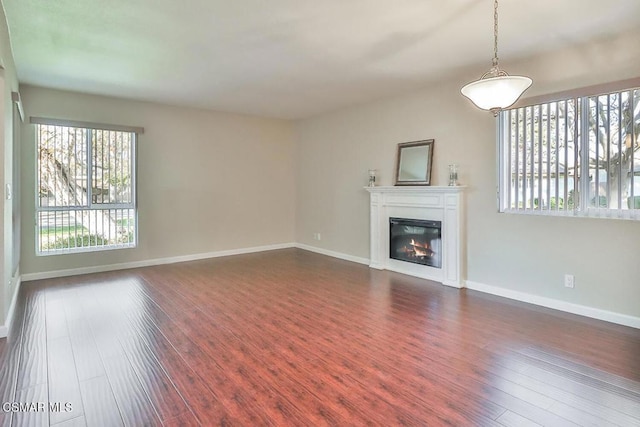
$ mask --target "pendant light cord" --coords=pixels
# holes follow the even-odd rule
[[[498,0],[494,0],[494,50],[493,67],[497,67],[498,65]]]
[[[491,111],[496,117],[500,111],[513,105],[532,83],[530,78],[522,76],[511,76],[505,71],[500,69],[498,65],[498,0],[494,0],[494,50],[493,65],[490,70],[483,75],[479,80],[469,83],[461,89],[462,94],[469,99],[479,108]]]

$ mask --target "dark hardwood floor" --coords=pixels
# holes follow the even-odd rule
[[[356,426],[361,425],[550,426],[597,425],[640,426],[640,331],[413,278],[298,250],[292,249],[194,262],[23,283],[9,338],[0,342],[2,402],[61,404],[54,410],[0,411],[2,425],[109,426],[125,425]]]

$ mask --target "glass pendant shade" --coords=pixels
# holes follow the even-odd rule
[[[464,96],[471,100],[478,108],[492,112],[495,117],[500,111],[513,105],[520,97],[532,84],[532,79],[522,76],[510,76],[498,66],[498,0],[494,0],[494,55],[490,71],[486,73],[478,80],[470,83],[461,88],[461,92]]]
[[[530,78],[522,76],[512,76],[506,75],[502,76],[484,78],[470,83],[466,85],[461,89],[461,93],[475,104],[478,108],[494,112],[494,115],[501,110],[513,105],[524,92],[527,89],[531,86],[532,82]]]

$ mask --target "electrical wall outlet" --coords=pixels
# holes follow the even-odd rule
[[[314,241],[315,240],[316,240],[320,241],[321,239],[321,233],[317,232],[313,234]]]
[[[564,279],[564,286],[568,288],[572,288],[572,290],[575,286],[575,279],[574,275],[569,274],[565,274]]]

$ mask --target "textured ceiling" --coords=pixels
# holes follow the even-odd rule
[[[3,0],[19,79],[22,83],[83,92],[274,117],[301,118],[349,105],[419,88],[444,75],[477,65],[479,75],[489,68],[492,54],[493,1],[489,0],[398,0],[391,2],[368,0],[195,0],[183,2],[172,0]],[[545,51],[588,42],[637,28],[640,22],[640,0],[502,0],[500,4],[500,57],[505,62]]]

